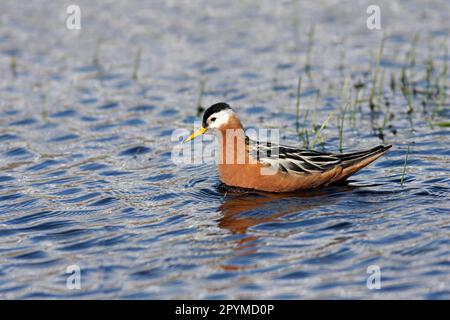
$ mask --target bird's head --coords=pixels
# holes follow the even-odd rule
[[[239,120],[234,112],[231,108],[227,103],[220,102],[212,105],[204,112],[202,122],[202,127],[189,136],[185,141],[189,141],[200,135],[204,134],[208,129],[217,129],[221,130],[230,127],[238,125],[240,128],[241,125]]]

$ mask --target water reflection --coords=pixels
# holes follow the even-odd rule
[[[325,206],[333,204],[340,193],[344,193],[359,187],[355,186],[345,185],[333,188],[292,193],[285,193],[281,194],[260,192],[236,193],[226,194],[224,201],[219,209],[223,216],[219,222],[219,226],[236,234],[245,234],[249,228],[263,223],[280,221],[282,218],[290,214],[299,214],[304,211],[313,210]]]
[[[234,256],[231,260],[224,262],[221,266],[222,270],[231,271],[253,269],[257,266],[260,255],[264,255],[266,248],[258,241],[261,236],[256,231],[252,233],[252,228],[259,225],[275,223],[275,225],[271,231],[272,236],[276,236],[277,231],[286,231],[281,226],[283,222],[290,220],[290,217],[300,224],[302,220],[307,220],[312,218],[306,213],[316,214],[321,208],[325,208],[334,204],[342,196],[348,195],[349,191],[359,187],[351,186],[342,186],[332,188],[319,190],[305,191],[287,194],[282,194],[258,192],[237,193],[226,193],[224,200],[219,209],[222,215],[218,223],[219,227],[225,229],[238,236],[233,247]],[[276,222],[280,222],[280,227],[276,227]],[[264,260],[270,257],[264,257]],[[303,218],[302,214],[306,214]]]

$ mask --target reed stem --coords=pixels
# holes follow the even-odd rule
[[[406,170],[408,158],[410,149],[409,145],[408,144],[407,152],[405,158],[404,165],[401,178],[401,186],[403,189],[404,181],[404,177]]]

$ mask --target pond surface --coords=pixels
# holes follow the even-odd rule
[[[78,1],[82,15],[80,31],[66,29],[66,7],[73,2],[43,0],[30,2],[2,0],[0,6],[0,287],[0,299],[52,298],[215,299],[384,298],[450,299],[450,157],[448,51],[450,11],[448,1],[380,1],[382,30],[369,30],[366,25],[368,2],[332,1],[297,2],[247,1],[211,1]],[[316,142],[315,149],[339,152],[340,115],[344,114],[342,151],[365,149],[384,142],[395,145],[387,154],[351,178],[348,185],[287,195],[258,193],[222,192],[214,164],[176,165],[171,160],[172,149],[180,143],[171,137],[175,129],[191,131],[199,120],[197,105],[207,106],[218,101],[229,101],[249,128],[280,128],[282,143],[304,146],[307,129],[309,144],[314,140],[313,124],[318,127],[335,112]],[[381,271],[381,290],[369,290],[366,284],[368,266],[378,266]],[[66,285],[69,265],[81,268],[81,290],[71,290]],[[296,127],[297,80],[302,76],[299,131]],[[383,36],[384,45],[377,72],[376,59]],[[371,109],[370,97],[373,87],[376,92]],[[401,185],[408,146],[410,152]],[[351,106],[342,111],[348,95]],[[377,86],[372,85],[375,73]]]

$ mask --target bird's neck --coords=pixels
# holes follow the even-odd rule
[[[236,117],[232,117],[225,127],[219,128],[219,164],[239,164],[248,163],[248,150],[246,144],[246,136],[242,125],[240,121]]]

